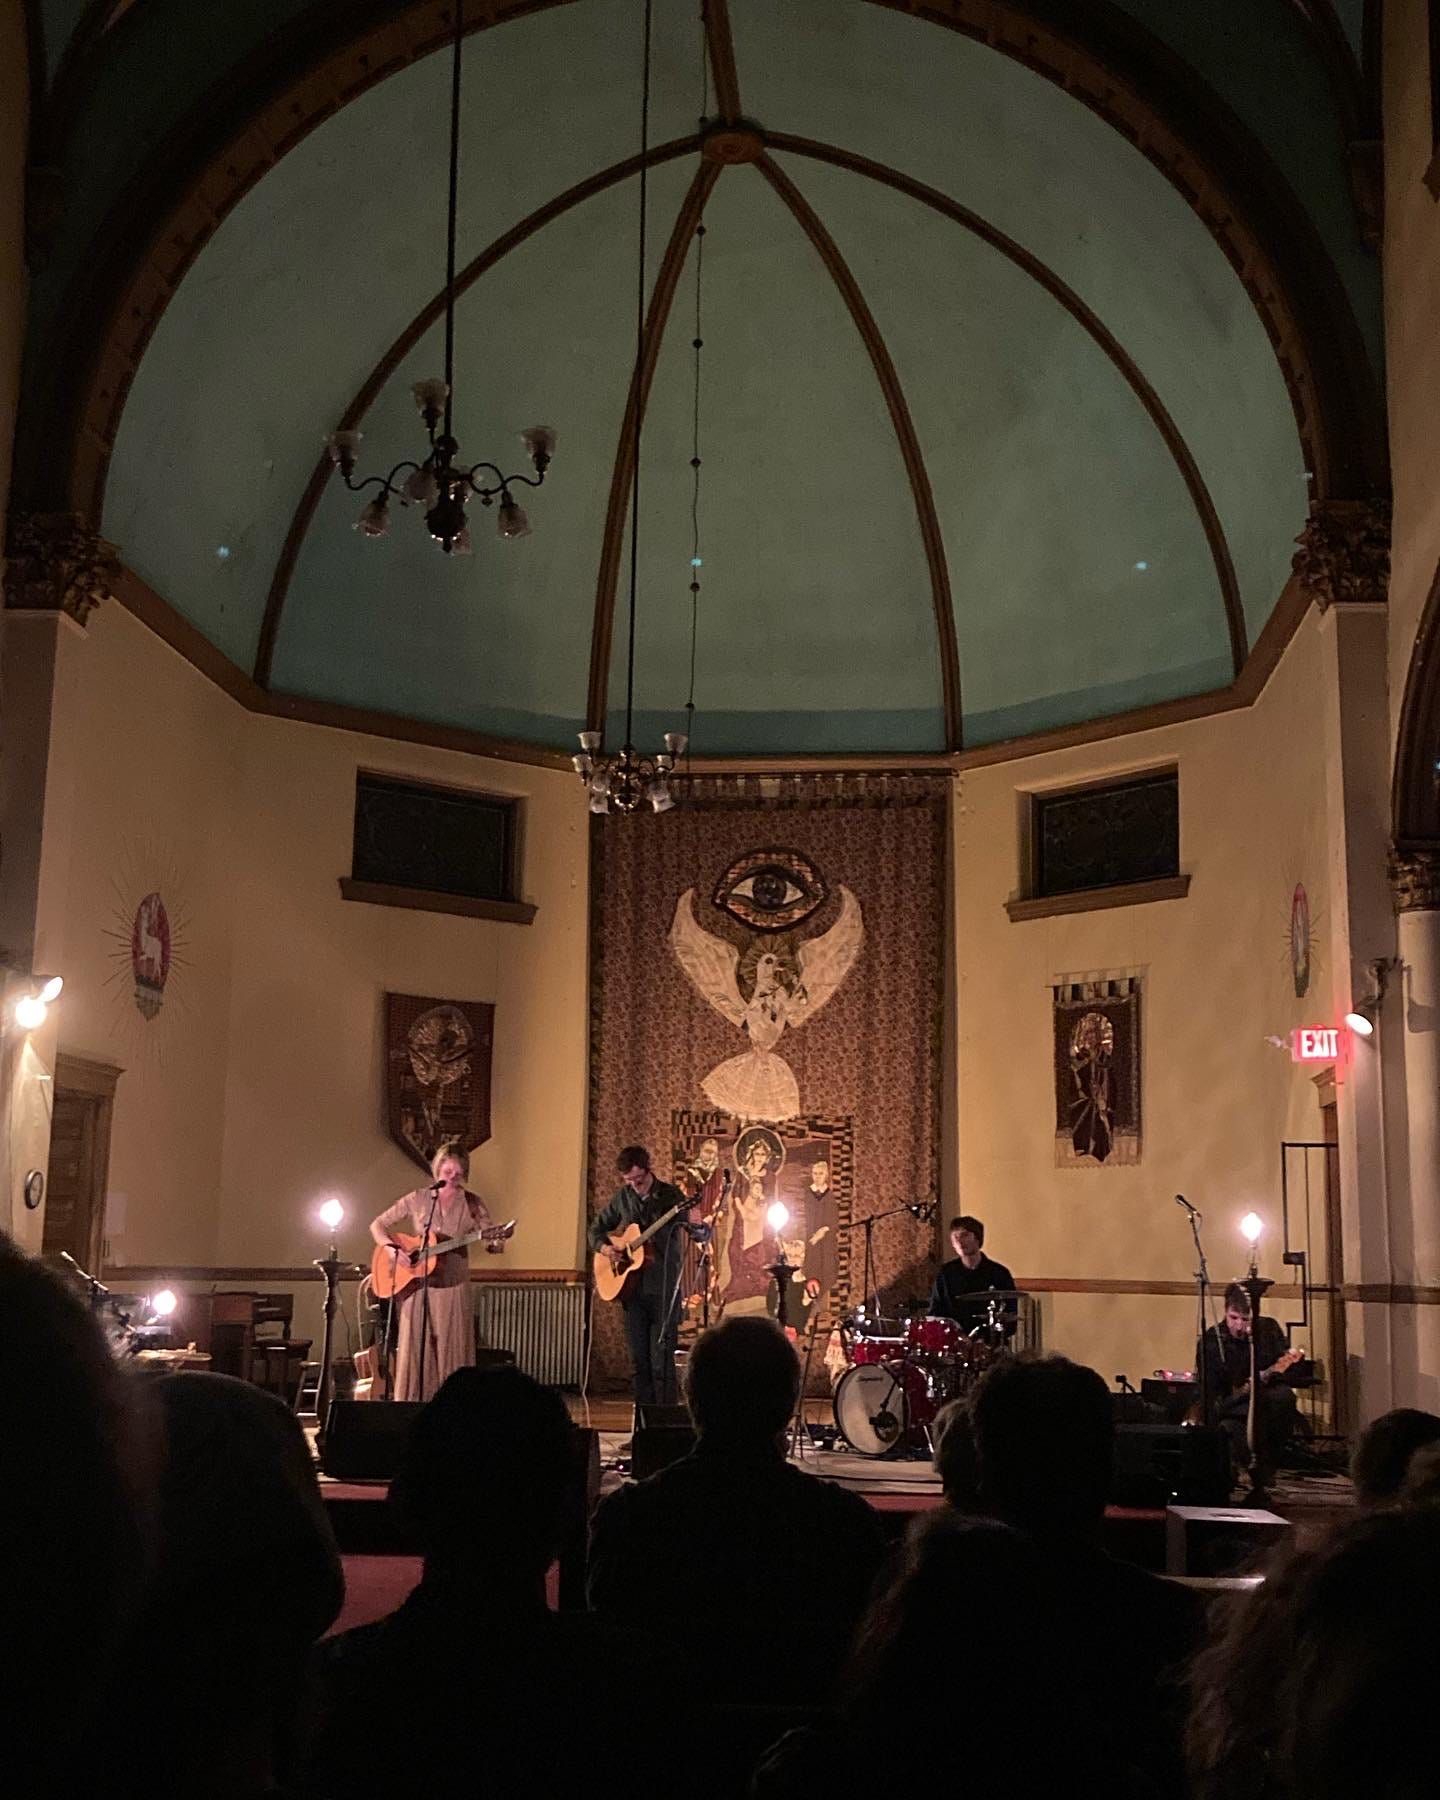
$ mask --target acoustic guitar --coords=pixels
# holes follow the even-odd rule
[[[603,1248],[595,1252],[592,1265],[596,1295],[602,1300],[611,1301],[622,1298],[628,1286],[638,1279],[638,1273],[645,1260],[644,1244],[680,1214],[688,1210],[694,1203],[691,1197],[682,1196],[681,1200],[642,1231],[638,1223],[633,1221],[618,1232],[610,1234],[607,1241],[612,1251],[620,1253],[613,1259]]]
[[[487,1226],[461,1237],[445,1238],[433,1231],[424,1236],[395,1232],[392,1243],[375,1246],[371,1263],[371,1278],[374,1295],[382,1301],[402,1294],[410,1285],[433,1274],[439,1255],[466,1248],[473,1243],[497,1243],[513,1236],[516,1221],[512,1219],[503,1224]]]

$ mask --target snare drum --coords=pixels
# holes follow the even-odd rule
[[[907,1321],[906,1341],[910,1354],[922,1358],[929,1358],[955,1354],[965,1340],[961,1326],[951,1318],[939,1316],[912,1317]]]
[[[895,1361],[858,1363],[843,1376],[834,1393],[835,1422],[852,1449],[871,1457],[885,1456],[909,1438],[919,1435],[934,1417],[935,1409],[924,1373],[912,1363]]]

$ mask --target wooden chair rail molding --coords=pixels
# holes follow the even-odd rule
[[[322,1278],[314,1266],[107,1265],[101,1278],[123,1291],[160,1281],[215,1285],[263,1282],[319,1282]],[[1052,1294],[1168,1296],[1193,1300],[1195,1289],[1193,1281],[1032,1276],[1020,1276],[1017,1284],[1023,1291]],[[1366,1283],[1345,1285],[1339,1290],[1342,1301],[1354,1304],[1426,1306],[1440,1304],[1440,1285]],[[576,1286],[588,1283],[588,1271],[500,1268],[471,1268],[470,1277],[474,1283],[496,1282]],[[1277,1289],[1274,1298],[1284,1302],[1286,1290]]]
[[[301,1283],[322,1281],[321,1273],[312,1265],[282,1266],[122,1265],[105,1267],[102,1279],[124,1292],[157,1281],[218,1285],[261,1282]],[[583,1285],[588,1279],[588,1271],[497,1268],[471,1268],[471,1282],[496,1282],[558,1285]]]

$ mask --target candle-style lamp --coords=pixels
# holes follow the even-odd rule
[[[1259,1472],[1259,1377],[1258,1354],[1259,1324],[1263,1297],[1273,1283],[1258,1274],[1258,1245],[1264,1231],[1264,1222],[1256,1212],[1250,1210],[1240,1220],[1240,1233],[1249,1246],[1250,1262],[1248,1274],[1240,1284],[1250,1299],[1250,1366],[1246,1429],[1250,1460],[1251,1499],[1259,1504],[1266,1498]]]

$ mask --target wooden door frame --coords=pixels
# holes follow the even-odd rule
[[[124,1070],[119,1066],[60,1050],[56,1053],[53,1092],[57,1101],[62,1091],[98,1100],[95,1108],[89,1226],[81,1260],[87,1269],[98,1271],[101,1266],[105,1224],[105,1210],[114,1101],[117,1083]]]

